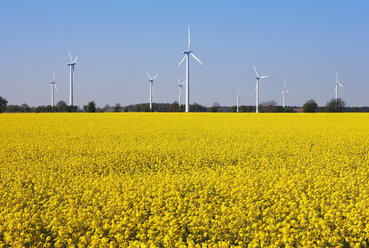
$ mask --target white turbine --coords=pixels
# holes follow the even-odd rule
[[[236,111],[239,112],[239,101],[241,92],[240,91],[238,86],[236,92],[236,98],[237,96],[236,101]]]
[[[259,103],[259,80],[262,79],[269,77],[267,76],[259,76],[258,72],[257,71],[255,66],[253,66],[254,70],[256,74],[256,90],[255,88],[256,94],[256,113],[260,112],[258,111]]]
[[[51,106],[54,107],[54,88],[57,90],[55,79],[55,69],[53,72],[53,80],[54,81],[50,82],[51,90]]]
[[[152,78],[150,74],[147,71],[146,74],[147,74],[149,78],[150,88],[150,94],[149,98],[150,102],[150,109],[152,112],[152,100],[153,84],[154,80],[157,78],[158,74],[156,75]]]
[[[284,86],[282,91],[283,99],[283,108],[285,108],[285,95],[286,93],[289,94],[289,92],[286,87],[286,80],[284,80]]]
[[[182,64],[185,59],[186,59],[186,101],[185,112],[189,112],[190,97],[189,90],[189,75],[190,77],[189,68],[189,54],[201,64],[203,64],[193,53],[191,49],[190,38],[190,29],[188,25],[188,51],[183,51],[184,56],[183,58],[178,65],[179,66]]]
[[[179,109],[181,109],[181,97],[182,93],[181,95],[182,87],[186,82],[186,81],[181,82],[178,77],[177,79],[179,90],[179,102],[178,100],[179,105]]]
[[[336,82],[334,82],[335,88],[335,98],[337,104],[338,102],[338,86],[343,87],[344,87],[339,81],[338,76],[338,72],[336,72]]]
[[[69,105],[72,106],[73,104],[73,95],[74,79],[74,67],[78,58],[78,55],[73,61],[73,59],[70,52],[68,51],[69,56],[70,58],[70,62],[66,64],[68,65],[66,66],[70,66],[70,98]]]

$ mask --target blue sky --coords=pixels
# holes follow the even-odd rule
[[[75,56],[79,56],[76,67],[75,82],[75,104],[81,106],[94,99],[98,106],[113,105],[118,102],[123,105],[148,102],[149,88],[146,72],[159,75],[154,84],[154,102],[172,102],[178,100],[177,76],[183,81],[185,77],[185,67],[176,67],[182,56],[181,52],[187,47],[187,24],[191,27],[191,42],[194,53],[203,61],[203,66],[191,59],[191,101],[210,106],[215,102],[225,105],[234,105],[236,100],[235,90],[238,84],[242,93],[241,104],[255,105],[255,76],[251,65],[255,64],[261,74],[270,75],[260,84],[260,102],[274,100],[279,104],[283,103],[281,95],[283,80],[287,80],[287,87],[291,94],[287,98],[287,105],[301,105],[309,99],[315,99],[319,105],[325,105],[334,95],[335,71],[339,72],[340,79],[345,87],[338,92],[348,106],[369,106],[369,82],[367,74],[369,63],[369,1],[324,0],[300,1],[285,0],[253,1],[79,1],[2,0],[0,4],[0,95],[8,99],[10,105],[26,103],[32,106],[50,104],[50,90],[49,83],[52,79],[52,72],[55,67],[57,87],[56,101],[62,100],[69,101],[68,55],[67,48]]]

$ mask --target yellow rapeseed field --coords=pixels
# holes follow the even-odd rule
[[[104,113],[100,114],[73,113],[69,114],[0,114],[0,247],[219,247],[369,247],[369,114],[286,114],[176,113]]]

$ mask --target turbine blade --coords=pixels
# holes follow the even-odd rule
[[[191,46],[190,33],[190,28],[188,25],[188,51],[191,51]]]
[[[78,58],[78,55],[73,62],[73,63],[77,63],[76,62]]]
[[[156,74],[152,80],[155,80],[157,78],[158,74]]]
[[[147,72],[146,73],[148,76],[151,81],[152,79],[151,75]]]
[[[286,80],[284,80],[284,88],[286,88]]]
[[[286,89],[285,91],[289,94],[290,94],[288,90]]]
[[[177,81],[180,86],[181,84],[181,82],[177,76]]]
[[[338,83],[339,86],[344,87],[341,83]]]
[[[270,76],[267,75],[265,76],[261,76],[260,79],[268,78]]]
[[[72,64],[73,62],[73,60],[70,52],[68,51],[70,50],[67,50]]]
[[[55,84],[54,82],[54,86],[57,91],[57,89],[56,82]]]
[[[258,78],[259,76],[259,75],[255,66],[254,64],[253,66],[254,70],[257,76]]]
[[[192,52],[190,53],[192,57],[196,59],[199,63],[203,65],[203,64]]]
[[[182,64],[186,57],[186,55],[185,55],[178,65],[178,67]]]
[[[55,69],[53,69],[53,82],[55,82]]]
[[[336,81],[339,82],[338,77],[338,72],[336,70]]]

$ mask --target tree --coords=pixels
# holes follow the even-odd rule
[[[244,105],[241,105],[239,108],[239,112],[250,112],[252,111],[248,111],[248,107]]]
[[[78,110],[78,106],[72,105],[66,107],[66,112],[77,112]]]
[[[231,106],[231,112],[237,112],[237,106]]]
[[[145,104],[144,107],[144,112],[153,112],[154,106],[155,104],[152,105],[152,109],[150,109],[150,105],[149,104]]]
[[[185,108],[185,105],[181,104],[179,107],[179,112],[184,112]]]
[[[0,113],[5,111],[7,106],[8,101],[4,98],[0,96]]]
[[[212,112],[218,112],[219,107],[220,107],[219,103],[215,102],[212,107],[210,107],[209,111]]]
[[[275,109],[277,104],[276,102],[272,100],[273,101],[262,102],[259,106],[259,112],[275,112]]]
[[[106,104],[104,108],[103,107],[103,112],[109,112],[110,111],[110,107],[109,104]],[[96,111],[95,110],[95,112],[96,112]]]
[[[56,105],[56,108],[58,112],[65,112],[67,108],[67,103],[66,105],[65,101],[61,101],[63,100],[59,101]]]
[[[121,106],[118,102],[114,107],[113,111],[114,109],[114,112],[121,112],[122,107]]]
[[[19,112],[23,112],[20,106],[16,105],[7,105],[6,110],[8,112],[14,113]]]
[[[50,105],[47,105],[45,108],[45,112],[54,112],[54,108]]]
[[[318,110],[318,106],[316,102],[314,102],[316,101],[312,99],[308,101],[303,105],[303,112],[307,113],[311,113],[319,111]]]
[[[326,112],[341,112],[343,111],[345,106],[345,102],[340,98],[338,98],[336,102],[336,99],[332,99],[326,104],[325,109]]]
[[[92,101],[90,102],[86,105],[83,106],[85,107],[83,107],[86,112],[91,112],[89,113],[96,112],[96,105],[94,101]]]
[[[174,101],[170,106],[170,111],[173,112],[179,112],[180,111],[180,107],[177,101]]]
[[[205,112],[207,111],[205,107],[197,103],[192,103],[194,104],[190,105],[190,111],[193,112]]]
[[[134,109],[135,107],[135,112],[141,112],[141,106],[139,105],[135,105]]]
[[[31,112],[31,107],[30,109],[29,105],[24,103],[24,104],[21,105],[22,111],[25,112]]]

